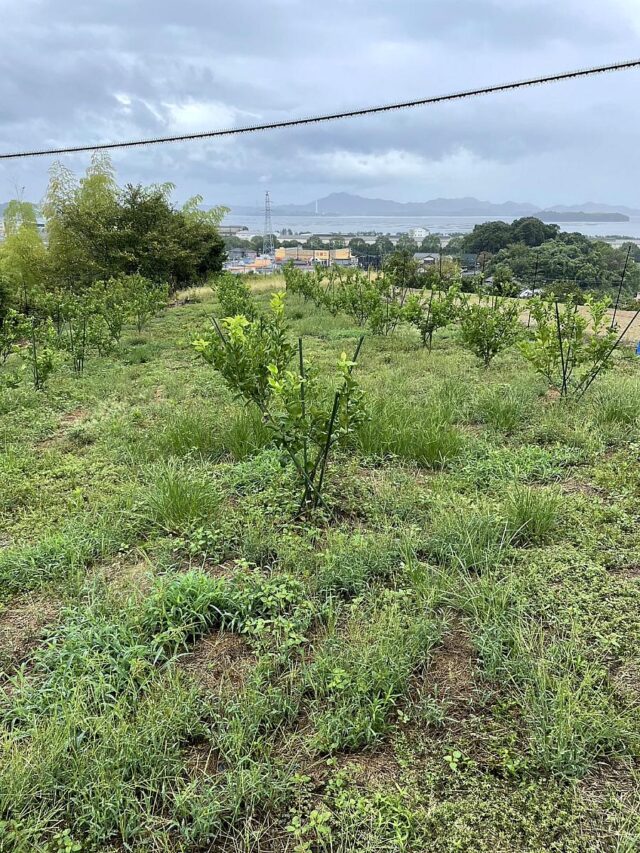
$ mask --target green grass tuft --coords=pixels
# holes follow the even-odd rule
[[[530,395],[510,386],[500,385],[489,389],[481,393],[476,404],[476,411],[478,419],[495,430],[507,433],[515,431],[523,422],[529,413]]]
[[[169,462],[155,468],[153,481],[149,487],[145,502],[147,511],[151,520],[169,532],[181,534],[186,532],[195,525],[210,522],[215,518],[222,501],[222,496],[219,488],[212,480],[210,474],[203,469],[192,469],[175,462]]]
[[[519,486],[510,490],[506,502],[506,509],[507,525],[513,542],[518,545],[531,545],[540,546],[547,543],[558,523],[561,505],[561,497],[557,491],[523,486]]]
[[[365,456],[382,459],[395,457],[425,468],[443,468],[460,455],[464,444],[461,432],[451,423],[449,413],[440,407],[432,408],[423,404],[411,406],[403,402],[377,400],[370,406],[370,419],[360,428],[358,436],[360,450]]]

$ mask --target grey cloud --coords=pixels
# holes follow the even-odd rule
[[[51,143],[96,142],[292,116],[433,93],[634,55],[640,15],[627,0],[614,0],[605,7],[593,0],[458,0],[454,3],[408,0],[238,0],[233,3],[162,0],[48,3],[43,0],[25,0],[6,9],[0,37],[0,147],[5,150]],[[267,178],[282,201],[301,201],[318,189],[380,189],[402,199],[423,197],[420,179],[442,181],[440,192],[464,184],[466,194],[493,196],[512,188],[510,195],[523,198],[560,188],[570,202],[590,195],[589,180],[601,190],[605,157],[610,200],[638,204],[628,170],[640,140],[640,123],[629,108],[636,95],[638,72],[432,108],[207,144],[197,143],[113,155],[122,180],[174,180],[183,196],[200,190],[208,199],[245,202],[254,198]],[[9,196],[17,176],[35,198],[43,192],[47,162],[0,164],[0,201]],[[80,168],[87,158],[73,158],[70,163]]]

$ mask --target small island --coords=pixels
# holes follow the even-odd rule
[[[624,214],[616,212],[595,212],[543,211],[537,214],[538,218],[545,222],[574,222],[578,223],[583,222],[626,222],[630,221],[630,217]]]

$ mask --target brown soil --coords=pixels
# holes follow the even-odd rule
[[[574,478],[570,478],[558,484],[562,491],[567,494],[581,494],[588,497],[602,497],[605,491],[585,481],[580,481]]]
[[[256,658],[244,636],[228,632],[221,632],[220,634],[208,635],[196,642],[189,654],[183,656],[178,663],[179,668],[188,673],[203,689],[211,692],[219,690],[223,683],[238,687],[243,683]]]
[[[90,414],[84,408],[78,408],[64,415],[59,422],[59,429],[63,430],[70,427],[83,420]]]
[[[238,574],[238,564],[236,560],[231,559],[221,563],[206,563],[203,567],[203,571],[211,577],[230,578]]]
[[[625,565],[623,564],[616,563],[608,566],[609,573],[624,581],[628,580],[631,581],[637,580],[640,576],[640,563],[633,563]]]
[[[398,781],[401,775],[401,770],[392,751],[384,745],[372,752],[364,752],[345,756],[339,759],[339,768],[348,770],[356,783],[371,787],[389,787]]]
[[[432,693],[449,705],[450,714],[455,720],[466,716],[472,704],[476,685],[475,676],[476,662],[474,650],[467,632],[458,624],[454,623],[450,632],[445,635],[443,644],[436,649],[426,675],[426,683],[432,686]]]
[[[605,797],[609,787],[613,785],[619,793],[631,793],[634,789],[633,779],[627,766],[608,763],[596,766],[582,781],[580,787],[587,798],[599,800]]]
[[[185,761],[187,769],[191,778],[214,775],[220,769],[219,764],[219,756],[216,750],[208,743],[199,743],[191,746],[187,752]]]
[[[153,581],[153,571],[146,560],[140,560],[133,562],[122,559],[112,563],[105,568],[104,575],[106,581],[115,593],[124,597],[130,595],[141,599],[150,591]]]
[[[17,666],[27,658],[29,654],[37,645],[46,626],[54,622],[60,610],[60,601],[50,596],[34,595],[26,597],[20,597],[9,604],[6,609],[0,611],[0,660],[3,664],[8,662],[9,668]]]
[[[45,449],[63,439],[72,427],[86,419],[90,413],[85,409],[80,407],[62,416],[58,423],[56,431],[51,435],[36,444],[37,449]]]
[[[640,578],[640,564],[636,563],[625,567],[619,572],[623,578],[628,579],[635,579]]]
[[[629,662],[626,662],[617,667],[611,676],[612,683],[616,691],[625,699],[634,703],[640,703],[640,665]]]

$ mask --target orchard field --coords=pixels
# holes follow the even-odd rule
[[[274,424],[238,397],[192,345],[223,312],[211,288],[182,293],[141,331],[127,324],[117,350],[90,358],[81,376],[62,365],[42,391],[22,383],[0,389],[0,849],[10,851],[343,851],[631,852],[640,848],[640,360],[626,347],[581,398],[561,399],[514,345],[501,350],[486,368],[464,343],[457,324],[437,331],[430,352],[415,328],[403,323],[389,335],[366,334],[354,368],[350,361],[363,330],[353,319],[288,292],[281,321],[295,366],[300,337],[310,376],[331,402],[335,382],[354,378],[354,411],[327,459],[318,506],[300,505],[300,472],[274,440]],[[267,315],[271,283],[265,280],[253,295],[256,312]],[[268,388],[287,402],[287,374],[281,370]]]

